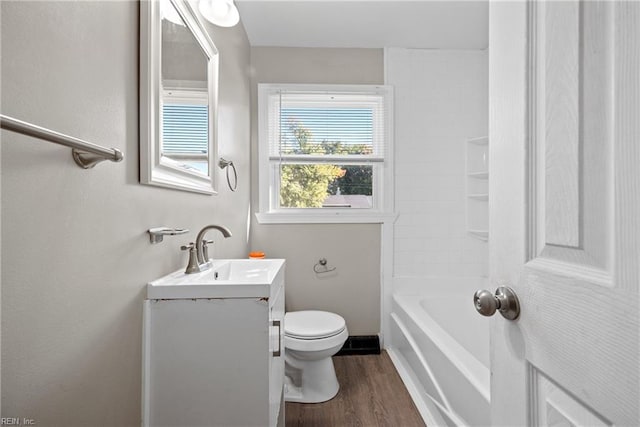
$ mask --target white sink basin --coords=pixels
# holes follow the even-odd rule
[[[240,283],[259,282],[269,281],[269,277],[276,273],[278,268],[278,263],[273,260],[232,260],[234,261],[224,262],[219,266],[214,266],[214,280],[219,281],[232,281]]]
[[[187,274],[182,270],[173,273],[151,282],[147,286],[147,299],[179,299],[212,298],[255,297],[270,297],[273,285],[282,282],[284,278],[284,259],[227,259],[213,261],[211,268],[199,273]]]

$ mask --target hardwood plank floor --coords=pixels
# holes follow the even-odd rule
[[[337,356],[333,358],[337,377],[340,384],[340,391],[335,398],[327,402],[316,404],[286,403],[285,415],[286,427],[334,427],[353,426],[372,427],[376,426],[411,427],[425,426],[402,381],[386,352],[382,351],[380,355]]]

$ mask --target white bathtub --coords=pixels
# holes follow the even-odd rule
[[[389,353],[427,423],[431,425],[466,426],[490,426],[489,320],[476,313],[473,304],[472,292],[467,289],[474,289],[473,283],[460,293],[435,292],[432,296],[414,294],[394,294],[390,325],[391,339]],[[482,283],[478,282],[476,287],[481,287]]]

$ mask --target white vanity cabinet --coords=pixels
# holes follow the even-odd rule
[[[148,297],[144,303],[143,384],[143,426],[284,426],[283,380],[284,376],[284,260],[243,260],[250,268],[267,262],[280,264],[271,277],[248,273],[246,278],[221,280],[215,271],[205,274],[213,278],[201,281],[203,273],[182,277],[164,278],[148,285]],[[168,292],[166,281],[175,281],[176,292]]]

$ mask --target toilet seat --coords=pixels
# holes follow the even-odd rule
[[[285,337],[288,337],[303,340],[314,340],[328,338],[338,335],[345,330],[346,325],[344,319],[337,314],[323,311],[310,310],[285,313],[284,326]]]

